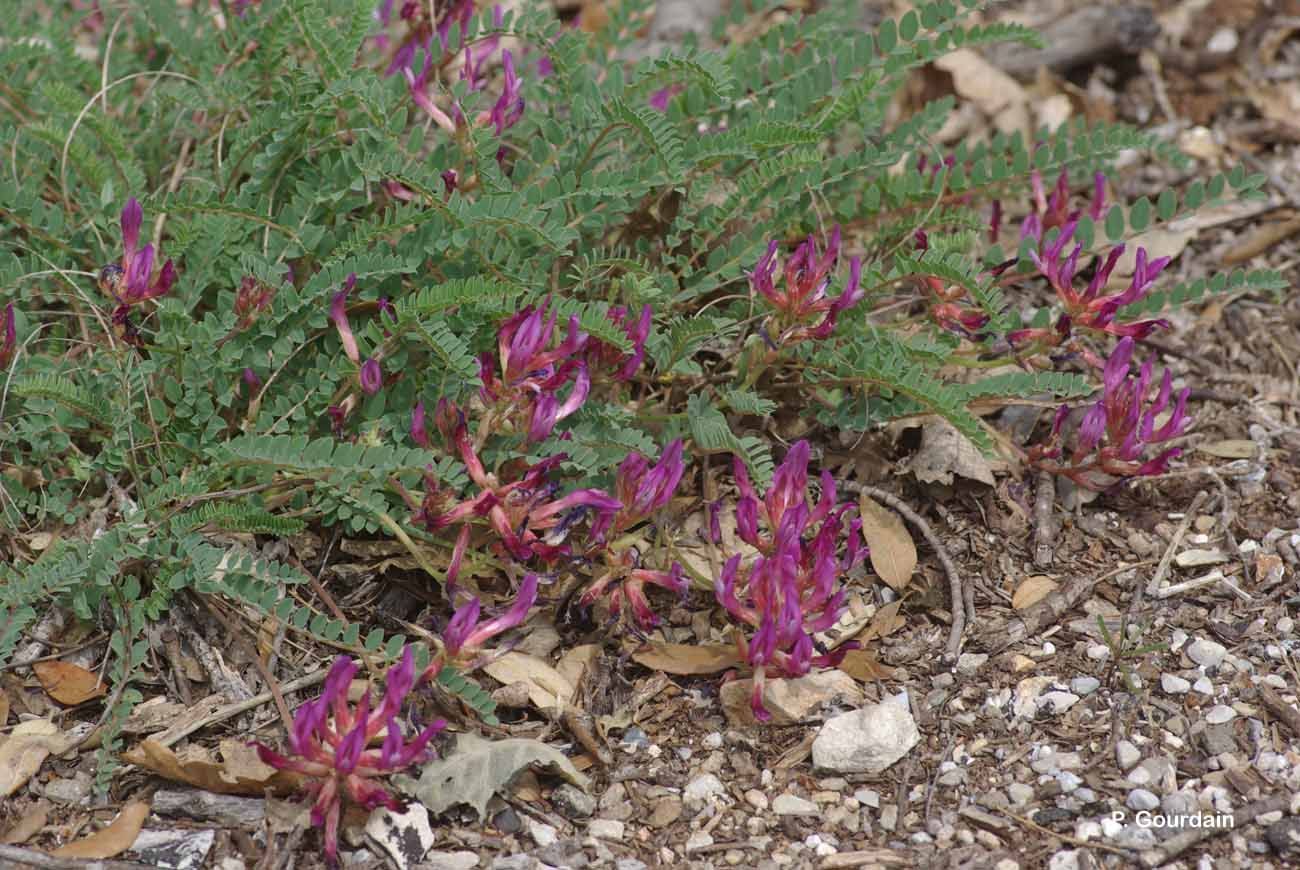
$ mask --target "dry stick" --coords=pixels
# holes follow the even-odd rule
[[[935,552],[949,581],[952,620],[945,655],[947,659],[955,661],[959,654],[966,621],[966,599],[963,594],[961,577],[951,557],[942,542],[927,521],[901,500],[889,492],[870,486],[848,481],[843,484],[846,489],[867,495],[884,503],[899,513],[919,530]]]
[[[11,845],[0,844],[0,861],[47,870],[144,870],[152,865],[128,861],[106,860],[89,860],[77,858],[61,858],[39,851]]]
[[[1131,852],[1122,848],[1099,843],[1093,840],[1086,841],[1069,835],[1060,833],[1040,825],[1031,819],[1016,814],[1000,807],[984,804],[985,809],[1011,819],[1024,826],[1066,843],[1091,849],[1098,849],[1126,857],[1131,859]]]
[[[1233,822],[1232,826],[1197,828],[1187,830],[1170,838],[1158,847],[1144,852],[1139,856],[1141,865],[1147,868],[1155,868],[1167,863],[1194,846],[1228,830],[1236,830],[1251,823],[1259,816],[1275,812],[1287,812],[1293,799],[1291,794],[1282,794],[1258,801],[1233,813]]]
[[[1149,563],[1140,562],[1135,565],[1124,565],[1106,572],[1094,578],[1076,578],[1066,586],[1052,591],[1040,602],[1011,620],[997,620],[990,622],[984,630],[980,632],[979,640],[983,649],[994,655],[1010,646],[1040,632],[1050,624],[1054,624],[1062,615],[1075,607],[1099,582]]]
[[[1145,590],[1150,594],[1154,595],[1158,592],[1160,584],[1168,573],[1175,552],[1180,545],[1196,515],[1198,509],[1207,496],[1205,492],[1201,491],[1197,493],[1170,541],[1164,553],[1150,582],[1146,585]],[[1143,587],[1139,586],[1135,593],[1134,600],[1135,605],[1140,604]],[[1134,609],[1131,605],[1130,612]]]
[[[1261,683],[1257,688],[1257,694],[1262,703],[1271,713],[1291,730],[1296,736],[1300,738],[1300,711],[1289,704],[1271,688]]]
[[[1050,472],[1040,471],[1036,483],[1036,498],[1034,508],[1035,536],[1035,545],[1034,562],[1037,567],[1044,568],[1050,566],[1053,560],[1053,547],[1057,531],[1053,513],[1055,501],[1055,478]]]
[[[246,700],[240,701],[222,708],[188,725],[174,733],[163,732],[163,736],[154,741],[165,747],[171,746],[193,733],[197,731],[247,712],[274,700],[273,692],[267,691]],[[325,680],[329,669],[323,668],[317,671],[294,680],[283,683],[279,687],[282,694],[286,694],[317,685]]]

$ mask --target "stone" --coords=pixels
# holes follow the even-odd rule
[[[634,858],[621,858],[616,861],[615,866],[615,870],[647,870],[647,865],[638,859]]]
[[[427,852],[422,863],[422,870],[470,870],[479,866],[479,857],[477,853],[470,851],[455,851],[451,852],[439,851]]]
[[[1275,852],[1282,858],[1294,860],[1300,860],[1300,817],[1291,816],[1272,823],[1265,831],[1266,839]]]
[[[787,792],[777,796],[771,803],[772,809],[777,815],[806,816],[813,816],[819,813],[817,804]]]
[[[1197,639],[1187,646],[1185,653],[1191,661],[1205,669],[1217,668],[1222,662],[1226,653],[1226,649],[1222,644],[1206,639]]]
[[[530,818],[527,821],[529,834],[537,846],[543,848],[549,847],[558,841],[558,830],[553,826]]]
[[[1053,854],[1048,862],[1048,870],[1080,870],[1080,863],[1079,850],[1062,850]]]
[[[831,718],[822,727],[812,745],[814,768],[835,773],[880,773],[906,755],[920,740],[920,733],[910,712],[897,704],[886,703],[869,705]]]
[[[584,791],[569,783],[563,783],[555,789],[550,800],[560,814],[569,819],[586,818],[591,816],[595,812],[597,805],[596,798],[588,794]]]
[[[697,776],[689,781],[683,790],[682,794],[683,800],[703,803],[714,797],[726,796],[726,788],[718,777],[710,772]]]
[[[1071,692],[1061,691],[1048,691],[1038,697],[1038,710],[1047,712],[1054,715],[1062,713],[1069,709],[1080,700],[1079,696]]]
[[[1209,724],[1214,725],[1218,725],[1226,723],[1237,717],[1237,713],[1233,708],[1225,705],[1219,704],[1211,708],[1205,715],[1205,721]]]
[[[711,834],[704,831],[694,831],[687,839],[684,847],[687,854],[704,849],[714,844],[714,839]]]
[[[1126,804],[1131,810],[1140,811],[1144,810],[1149,811],[1157,809],[1160,805],[1160,801],[1158,797],[1150,791],[1142,788],[1135,788],[1129,792],[1126,800]]]
[[[1141,759],[1141,751],[1130,741],[1126,740],[1122,740],[1117,743],[1116,750],[1116,758],[1118,766],[1121,770],[1126,771],[1134,767]]]
[[[1087,676],[1073,678],[1070,683],[1070,691],[1080,696],[1086,696],[1097,690],[1100,686],[1100,680],[1094,677]]]
[[[1219,550],[1201,549],[1189,549],[1177,554],[1174,559],[1175,563],[1181,568],[1193,568],[1224,564],[1229,560],[1227,554]]]
[[[599,840],[622,841],[625,833],[625,824],[621,821],[606,819],[594,819],[588,825],[587,832],[589,836]]]
[[[878,809],[880,805],[880,796],[878,792],[872,789],[860,788],[854,792],[853,796],[860,804],[874,809]]]
[[[981,653],[963,653],[959,656],[956,667],[958,673],[965,675],[970,675],[975,673],[981,669],[989,659],[989,655]]]
[[[1012,803],[1018,806],[1022,806],[1032,800],[1035,794],[1033,787],[1022,783],[1013,783],[1007,787],[1007,793]]]
[[[382,806],[371,812],[365,828],[366,835],[370,842],[399,868],[405,868],[420,862],[424,856],[433,846],[437,839],[431,825],[427,809],[419,802],[410,802],[403,811],[394,811]]]
[[[766,811],[769,805],[769,801],[765,793],[757,789],[749,789],[744,794],[745,801],[756,810],[760,812]]]
[[[1195,681],[1192,685],[1192,689],[1198,693],[1206,696],[1210,696],[1214,694],[1214,687],[1212,682],[1209,678],[1202,676]]]
[[[177,829],[172,830],[143,830],[136,837],[129,850],[145,865],[170,870],[200,870],[215,840],[215,829]]]
[[[43,796],[56,802],[74,804],[83,804],[88,802],[93,783],[90,775],[79,770],[75,775],[69,778],[56,778],[44,785]]]
[[[667,796],[658,801],[651,813],[648,823],[651,827],[662,828],[671,824],[681,817],[683,810],[683,801],[675,796]]]
[[[791,725],[821,717],[822,707],[833,706],[858,707],[866,700],[858,682],[839,669],[831,669],[792,679],[767,679],[762,702],[771,716],[770,725]],[[756,724],[751,704],[752,680],[734,680],[721,685],[720,699],[729,723],[736,726],[747,726]]]
[[[1191,690],[1192,683],[1186,679],[1170,673],[1165,673],[1161,675],[1161,689],[1167,694],[1184,694]]]

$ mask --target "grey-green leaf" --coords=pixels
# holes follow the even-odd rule
[[[487,804],[494,794],[505,787],[523,770],[534,764],[547,766],[576,786],[587,789],[588,781],[561,752],[540,741],[517,738],[490,741],[467,732],[457,737],[455,746],[445,757],[427,764],[418,780],[403,776],[394,777],[394,782],[398,788],[416,798],[431,812],[437,815],[457,804],[466,804],[474,808],[480,820],[485,818]]]

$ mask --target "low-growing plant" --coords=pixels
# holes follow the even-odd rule
[[[297,568],[231,544],[314,529],[399,540],[447,599],[440,645],[417,647],[418,665],[490,718],[492,703],[463,673],[490,654],[482,645],[574,588],[579,602],[645,633],[665,600],[713,587],[755,678],[757,713],[765,680],[835,663],[815,637],[838,615],[843,575],[863,557],[851,508],[835,504],[834,481],[823,473],[818,499],[807,492],[808,443],[789,449],[780,468],[757,420],[787,408],[823,431],[862,431],[905,415],[939,415],[984,451],[995,443],[971,404],[980,399],[1102,396],[1074,428],[1066,411],[1022,459],[1099,488],[1163,470],[1173,453],[1144,459],[1142,447],[1185,432],[1185,392],[1167,422],[1168,376],[1143,414],[1151,363],[1132,381],[1128,362],[1163,310],[1220,291],[1280,289],[1277,273],[1216,275],[1161,289],[1163,260],[1140,252],[1128,287],[1109,287],[1125,238],[1231,195],[1253,197],[1264,179],[1237,168],[1148,200],[1106,205],[1107,173],[1116,155],[1136,149],[1179,164],[1186,159],[1152,135],[1110,123],[991,137],[941,156],[929,144],[954,105],[946,98],[890,123],[889,107],[908,76],[951,50],[1037,37],[1021,25],[979,22],[979,0],[935,0],[861,33],[854,2],[774,19],[762,36],[625,63],[649,0],[622,0],[598,29],[567,27],[545,3],[514,12],[474,5],[325,0],[190,3],[138,0],[92,12],[21,4],[0,41],[0,293],[0,526],[0,662],[51,605],[110,626],[112,701],[105,713],[99,786],[106,786],[148,650],[144,632],[182,589],[223,598],[342,648],[397,657],[407,639],[330,614],[285,593],[308,578]],[[709,578],[682,567],[683,513],[698,509],[706,457],[735,456],[737,530],[758,555],[733,555]],[[997,245],[1004,215],[1024,214],[1014,252]],[[480,608],[514,595],[514,607],[480,625]],[[1087,207],[1071,207],[1076,185],[1094,190]]]

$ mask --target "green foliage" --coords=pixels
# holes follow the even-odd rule
[[[490,122],[502,79],[492,57],[473,86],[460,79],[459,25],[427,96],[462,120],[453,136],[418,106],[376,39],[375,0],[263,0],[242,14],[164,0],[142,0],[131,9],[105,4],[101,31],[65,4],[18,4],[0,43],[0,304],[15,302],[20,345],[0,375],[0,550],[11,530],[53,532],[53,545],[0,567],[0,664],[44,610],[59,605],[110,630],[112,695],[99,778],[106,785],[143,663],[145,632],[180,593],[224,596],[329,645],[391,657],[405,639],[322,612],[285,594],[305,578],[296,569],[228,547],[222,532],[281,539],[304,530],[400,539],[449,558],[450,540],[411,521],[427,468],[450,501],[477,495],[461,453],[437,437],[433,410],[445,399],[466,413],[487,474],[506,481],[519,465],[564,453],[555,478],[563,491],[607,486],[629,451],[654,457],[672,437],[685,437],[694,456],[737,454],[761,488],[771,480],[775,460],[765,418],[793,415],[828,428],[860,430],[911,414],[941,415],[981,448],[991,446],[978,401],[1087,395],[1096,378],[1011,348],[1006,337],[1045,290],[1023,247],[1007,254],[986,240],[993,200],[1012,216],[1026,212],[1032,173],[1085,185],[1124,151],[1185,164],[1173,145],[1121,124],[1082,124],[961,143],[948,155],[933,145],[956,103],[945,97],[900,120],[890,110],[912,73],[957,48],[1038,37],[1019,25],[971,22],[981,2],[935,0],[861,33],[859,3],[833,2],[809,16],[784,11],[749,39],[627,63],[650,2],[616,3],[599,34],[563,27],[543,2],[496,22],[485,9],[465,29],[475,47],[509,35],[527,109],[502,133]],[[546,439],[532,443],[506,405],[483,392],[480,368],[499,367],[498,329],[508,317],[544,304],[563,337],[572,317],[591,345],[554,365],[589,365],[591,396]],[[819,338],[804,337],[821,316],[786,315],[753,288],[748,276],[774,239],[784,267],[797,241],[845,226],[844,254],[861,253],[863,298]],[[1090,254],[1227,199],[1259,197],[1264,178],[1239,168],[1082,219],[1076,233]],[[98,286],[102,267],[123,262],[119,213],[130,196],[144,207],[141,240],[175,262],[180,279],[164,297],[123,304]],[[1158,288],[1120,313],[1127,320],[1223,294],[1278,292],[1286,286],[1280,273],[1237,271]],[[353,274],[357,284],[343,302],[360,355],[383,369],[381,389],[366,393],[331,316],[331,302]],[[440,683],[489,721],[491,699],[463,675],[445,670]],[[716,35],[753,31],[738,26],[763,4],[730,4]],[[941,296],[984,324],[962,331],[934,313]],[[648,303],[655,321],[643,349],[629,338],[628,326]],[[412,408],[424,402],[430,442],[411,433]],[[826,277],[828,300],[845,290],[844,261]],[[645,364],[624,381],[612,373],[641,349]],[[252,312],[241,286],[247,279],[268,291]],[[555,74],[535,74],[543,52]],[[469,554],[491,566],[497,551]]]

